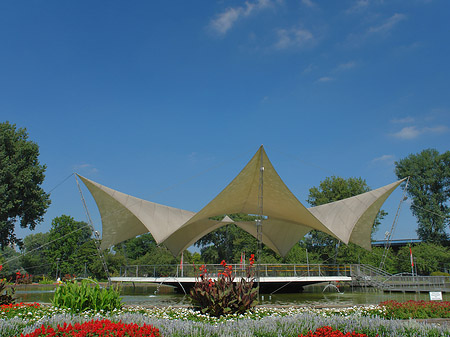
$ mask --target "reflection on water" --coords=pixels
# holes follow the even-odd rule
[[[329,287],[325,293],[323,290],[327,284],[304,287],[304,293],[286,294],[260,294],[261,304],[284,305],[347,306],[366,304],[377,304],[384,301],[391,300],[403,301],[414,300],[429,300],[429,293],[387,293],[376,291],[352,291],[352,287],[344,287],[340,289],[341,294]],[[171,287],[152,285],[137,285],[134,287],[131,285],[125,285],[121,287],[121,296],[124,304],[147,306],[171,306],[188,305],[190,304],[188,296],[176,294]],[[16,302],[29,302],[50,303],[54,293],[54,286],[25,286],[17,289],[15,294]],[[450,294],[443,292],[443,301],[450,301]]]

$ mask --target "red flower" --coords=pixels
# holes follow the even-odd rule
[[[105,320],[85,322],[81,324],[77,323],[73,325],[64,323],[63,326],[58,325],[56,331],[52,328],[43,326],[32,333],[25,335],[21,334],[21,337],[65,336],[69,337],[100,336],[120,336],[141,337],[143,336],[156,337],[160,336],[159,330],[151,325],[144,324],[142,327],[136,324],[125,324],[120,321],[118,322],[113,322],[105,319]]]
[[[250,262],[250,266],[252,266],[253,265],[255,261],[255,258],[254,254],[251,254],[249,261]]]

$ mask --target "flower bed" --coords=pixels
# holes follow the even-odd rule
[[[328,326],[324,326],[326,327],[319,328],[314,332],[310,331],[307,335],[299,335],[299,337],[367,337],[367,335],[365,334],[361,334],[354,332],[350,333],[350,332],[345,333],[345,334],[338,330],[333,330],[333,328]]]
[[[74,324],[74,325],[65,323],[62,325],[58,325],[55,329],[50,326],[47,327],[43,325],[31,333],[25,335],[21,333],[21,337],[42,337],[46,336],[57,337],[86,337],[93,336],[112,337],[116,336],[131,337],[160,337],[159,330],[150,325],[146,325],[140,326],[136,324],[125,324],[121,322],[116,323],[105,319],[103,320],[92,320],[87,322]]]
[[[429,318],[450,318],[450,302],[426,301],[417,301],[411,300],[403,303],[391,300],[380,303],[380,306],[384,307],[384,317],[389,318],[401,319],[418,318],[426,319]]]
[[[322,328],[327,326],[331,328],[334,334],[323,336],[352,336],[352,333],[373,337],[377,336],[450,336],[450,327],[442,327],[425,324],[420,324],[412,320],[404,321],[384,319],[386,307],[382,306],[374,306],[354,307],[342,309],[315,309],[306,307],[276,308],[258,307],[251,311],[244,314],[238,314],[216,317],[200,313],[189,308],[153,308],[129,307],[109,312],[99,311],[85,311],[81,313],[72,313],[66,309],[60,309],[50,306],[40,306],[26,305],[22,307],[18,305],[9,309],[7,317],[0,319],[0,336],[19,336],[33,333],[44,326],[56,329],[60,326],[82,324],[86,322],[107,320],[113,323],[128,324],[136,324],[141,327],[150,325],[159,330],[161,336],[237,336],[241,337],[250,336],[288,336],[296,337],[310,333],[323,332]],[[32,315],[27,314],[32,311]]]

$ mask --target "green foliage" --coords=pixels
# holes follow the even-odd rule
[[[48,242],[49,233],[38,233],[34,234],[31,234],[25,237],[21,251],[23,255],[20,259],[23,268],[29,273],[36,275],[42,275],[50,273],[50,264],[48,259],[47,248],[46,246],[42,247],[44,245]]]
[[[450,277],[450,274],[445,272],[437,271],[433,272],[429,275],[432,276],[445,276]]]
[[[418,274],[423,275],[430,275],[430,273],[442,270],[443,266],[450,264],[450,248],[431,243],[422,243],[411,247],[415,265],[417,269]],[[404,272],[411,272],[410,253],[409,247],[405,246],[399,250],[396,258],[398,270]]]
[[[201,248],[201,255],[206,263],[217,263],[223,260],[227,260],[233,263],[239,263],[242,253],[250,254],[257,251],[257,240],[251,235],[234,224],[230,224],[221,227],[209,233],[196,242],[194,245]],[[281,261],[281,257],[263,244],[263,249],[261,253],[261,263],[275,263]],[[244,214],[231,214],[230,217],[235,221],[253,221],[257,217]],[[221,215],[218,219],[223,219]]]
[[[53,219],[51,228],[48,237],[49,243],[47,253],[52,275],[58,270],[58,275],[71,274],[81,275],[84,271],[84,263],[86,258],[89,257],[88,262],[98,258],[92,249],[83,245],[90,240],[91,231],[88,225],[84,222],[75,221],[71,216],[63,215]]]
[[[4,249],[9,243],[21,244],[21,240],[16,237],[14,231],[15,226],[18,222],[22,228],[34,229],[36,225],[42,221],[46,210],[50,204],[49,194],[45,193],[40,186],[44,179],[45,165],[40,165],[38,160],[39,152],[39,148],[37,144],[29,140],[26,130],[21,128],[17,129],[15,125],[8,122],[0,123],[0,246]]]
[[[7,287],[6,280],[2,279],[1,281],[0,279],[0,305],[11,304],[15,302],[14,295],[15,290],[14,287]]]
[[[39,282],[39,284],[47,285],[48,284],[53,284],[54,282],[53,280],[48,278],[44,276]]]
[[[197,306],[203,314],[207,313],[212,316],[217,317],[230,314],[241,314],[254,307],[257,303],[256,297],[258,292],[258,288],[253,288],[254,280],[254,274],[252,267],[254,260],[254,256],[252,255],[249,266],[247,268],[247,278],[241,278],[240,282],[234,282],[234,277],[232,274],[232,267],[226,265],[225,261],[221,261],[224,268],[223,273],[219,273],[216,281],[209,278],[205,266],[200,267],[201,275],[190,292],[191,299],[195,306]]]
[[[367,192],[371,190],[364,179],[360,178],[352,178],[345,179],[341,177],[332,176],[327,178],[320,183],[318,187],[312,187],[309,191],[307,202],[312,206],[317,206],[351,197]],[[360,257],[362,251],[354,245],[347,247],[340,245],[339,240],[325,233],[313,229],[309,234],[305,240],[308,251],[319,253],[322,261],[329,263],[338,263],[338,257],[351,259],[357,256]],[[372,229],[372,234],[376,232],[381,219],[388,214],[381,210],[377,216]],[[351,255],[346,256],[345,252]]]
[[[20,262],[20,255],[16,250],[9,246],[0,249],[0,261],[2,261],[3,265],[2,275],[3,274],[11,274],[16,272],[17,271],[22,270],[22,266]]]
[[[81,312],[88,309],[95,311],[111,311],[115,309],[120,309],[122,305],[118,290],[112,287],[101,289],[98,284],[93,285],[92,280],[85,279],[80,282],[77,281],[64,283],[57,288],[52,303],[53,305],[59,308],[67,309],[74,313]]]
[[[411,154],[407,157],[395,163],[396,167],[395,172],[399,178],[404,178],[410,176],[407,192],[412,199],[411,210],[418,220],[418,226],[417,233],[420,239],[430,242],[441,243],[449,239],[448,234],[444,231],[450,222],[450,208],[449,204],[450,196],[450,151],[440,154],[436,149],[427,149],[417,154]]]

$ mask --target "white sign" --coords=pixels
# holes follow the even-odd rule
[[[442,300],[442,292],[429,292],[430,298],[431,301],[438,300]]]

